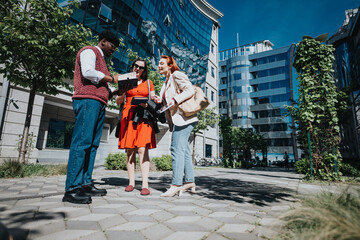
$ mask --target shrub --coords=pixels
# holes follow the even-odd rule
[[[308,159],[304,158],[300,160],[295,163],[294,166],[297,173],[305,174],[309,172],[310,167],[310,163]]]
[[[172,170],[172,157],[169,155],[163,155],[160,157],[155,157],[150,160],[154,162],[157,169],[157,170],[164,171],[168,171]]]
[[[21,163],[16,160],[7,160],[1,165],[0,166],[0,178],[16,178],[21,177],[40,176],[61,175],[65,175],[67,171],[67,165],[61,164],[63,165],[49,165],[31,164],[27,164]]]
[[[126,156],[128,156],[124,153],[116,153],[114,154],[109,154],[106,158],[105,164],[104,164],[107,169],[112,170],[125,170],[127,169],[126,162]]]
[[[344,164],[341,164],[340,170],[343,175],[353,177],[360,177],[360,171],[354,167],[350,164],[346,163],[342,163]]]
[[[1,165],[0,166],[0,177],[3,178],[9,178],[20,177],[24,177],[24,164],[21,163],[16,160],[8,159],[10,160],[5,160],[5,162]]]
[[[284,216],[282,218],[285,222],[284,227],[279,239],[292,239],[305,240],[310,239],[323,240],[334,239],[341,240],[360,239],[360,192],[351,192],[347,190],[340,193],[325,192],[314,197],[308,198],[302,201],[302,205],[290,211]]]

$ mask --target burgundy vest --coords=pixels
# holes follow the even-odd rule
[[[80,57],[80,53],[86,49],[90,49],[94,51],[96,58],[95,70],[102,72],[106,75],[111,75],[106,65],[104,58],[101,53],[96,47],[92,46],[88,46],[83,48],[77,53],[75,66],[74,77],[74,93],[72,98],[80,99],[87,98],[94,99],[107,104],[109,97],[109,88],[107,82],[99,82],[98,84],[94,84],[89,80],[84,77],[81,72]]]

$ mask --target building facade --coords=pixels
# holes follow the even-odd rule
[[[291,127],[293,124],[291,118],[284,115],[285,110],[284,105],[291,105],[290,99],[293,99],[293,91],[292,62],[293,54],[295,46],[272,49],[273,44],[269,40],[265,40],[220,52],[219,67],[219,76],[220,80],[219,89],[219,112],[224,116],[231,118],[233,126],[244,128],[252,129],[264,137],[269,142],[268,155],[268,159],[272,161],[282,160],[285,151],[293,159],[297,159],[297,154],[295,136]]]
[[[110,30],[123,40],[125,45],[115,52],[113,60],[115,71],[122,73],[129,72],[131,63],[128,58],[127,49],[137,52],[140,57],[149,57],[154,67],[162,55],[170,55],[174,57],[182,71],[186,72],[193,84],[200,85],[211,101],[210,107],[217,107],[218,85],[218,30],[220,26],[218,19],[224,15],[204,0],[171,0],[167,1],[155,0],[86,0],[80,2],[79,8],[75,10],[71,20],[75,23],[80,23],[90,28],[95,36],[104,30]],[[64,89],[57,96],[41,95],[36,96],[33,116],[30,131],[33,135],[35,147],[29,157],[33,161],[67,162],[74,119],[71,99],[72,93]],[[17,158],[16,142],[22,132],[27,105],[26,90],[12,87],[6,79],[2,79],[2,92],[0,104],[3,104],[1,116],[1,158]],[[97,161],[102,161],[109,153],[118,152],[117,145],[117,140],[114,136],[114,130],[117,120],[117,111],[107,109],[103,133],[100,146],[98,150]],[[206,149],[209,157],[218,157],[218,130],[216,126],[200,134],[195,137],[196,155],[205,156]],[[150,157],[159,156],[170,153],[169,148],[171,135],[166,124],[160,126],[160,132],[157,136],[157,148],[150,151]],[[69,3],[65,0],[58,0],[60,7]],[[13,105],[16,100],[19,110]]]
[[[340,129],[341,129],[341,139],[340,150],[344,159],[353,160],[360,160],[360,93],[360,16],[359,7],[354,9],[350,9],[345,11],[346,18],[340,28],[329,38],[328,43],[333,45],[335,48],[335,56],[334,73],[336,84],[339,89],[351,89],[348,94],[350,104],[346,113],[346,116],[342,118]]]

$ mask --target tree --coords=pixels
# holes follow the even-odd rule
[[[223,165],[224,167],[228,167],[233,166],[233,162],[232,164],[233,158],[231,153],[232,139],[232,119],[227,117],[221,117],[219,123],[220,133],[222,137],[223,155]]]
[[[314,164],[315,177],[319,179],[333,179],[337,178],[336,169],[336,164],[340,164],[341,160],[341,156],[339,152],[339,142],[340,144],[338,117],[337,112],[339,108],[345,108],[345,102],[339,102],[341,92],[337,90],[331,73],[334,60],[334,48],[330,45],[325,45],[315,39],[307,38],[297,44],[297,49],[295,53],[294,66],[298,74],[299,88],[299,100],[297,105],[291,106],[286,106],[292,116],[300,127],[300,131],[299,139],[304,147],[310,149],[308,143],[308,135],[310,139],[311,151],[307,151],[308,158],[311,158]]]
[[[207,108],[200,111],[197,115],[199,121],[197,123],[192,132],[193,134],[193,152],[192,156],[193,160],[193,164],[195,164],[195,142],[196,134],[200,132],[201,131],[206,131],[208,128],[209,127],[214,125],[218,123],[219,119],[219,116],[214,112],[216,108],[214,107],[212,108]]]
[[[54,95],[58,93],[60,87],[65,87],[69,88],[69,84],[64,79],[73,77],[74,64],[77,51],[82,47],[88,44],[91,37],[91,31],[80,25],[70,23],[69,20],[73,12],[74,3],[72,1],[68,7],[60,8],[55,0],[27,0],[26,5],[24,0],[9,0],[1,2],[0,11],[0,71],[12,84],[29,89],[29,100],[19,154],[19,161],[25,162],[25,152],[33,108],[34,99],[36,93],[44,93]]]

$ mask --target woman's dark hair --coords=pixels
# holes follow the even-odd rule
[[[148,66],[147,62],[143,59],[139,57],[139,58],[136,59],[133,63],[131,67],[131,71],[133,69],[135,64],[137,61],[141,61],[144,62],[144,67],[145,67],[140,77],[140,79],[145,80],[149,79],[148,78]]]
[[[176,62],[173,57],[164,55],[162,55],[161,58],[166,59],[167,64],[170,68],[172,74],[175,71],[179,71],[179,67],[177,66]]]
[[[108,30],[101,32],[99,35],[99,41],[103,40],[101,39],[105,39],[109,42],[112,43],[117,47],[119,46],[120,42],[119,40],[114,33],[109,30]]]

